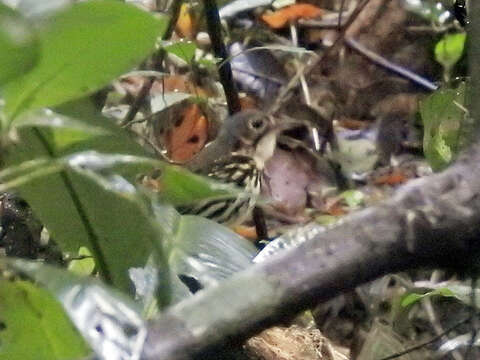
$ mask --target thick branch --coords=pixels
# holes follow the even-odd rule
[[[421,266],[453,266],[462,270],[471,267],[480,252],[480,244],[477,240],[480,233],[480,166],[480,145],[476,145],[452,167],[442,173],[414,181],[403,187],[393,198],[378,206],[366,209],[350,216],[334,227],[315,234],[315,228],[305,234],[310,239],[300,246],[244,271],[216,287],[199,292],[192,298],[169,309],[151,324],[143,354],[145,359],[186,359],[217,346],[237,344],[253,333],[285,319],[319,302],[327,300],[385,274]]]

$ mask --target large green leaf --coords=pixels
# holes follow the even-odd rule
[[[214,285],[221,281],[251,265],[253,258],[258,251],[253,244],[226,227],[202,217],[186,215],[180,216],[171,206],[155,206],[155,212],[158,222],[164,231],[167,245],[168,261],[171,267],[172,272],[178,275],[184,275],[195,279],[202,287]]]
[[[2,54],[0,57],[0,86],[8,81],[30,70],[37,60],[39,53],[39,44],[34,32],[30,25],[18,13],[6,6],[0,3],[0,47]]]
[[[227,198],[237,196],[241,191],[233,186],[190,173],[188,170],[177,166],[165,166],[159,180],[161,184],[162,190],[158,195],[161,199],[175,205],[189,205],[204,199],[223,197]]]
[[[20,112],[27,109],[57,105],[92,92],[109,83],[112,79],[133,67],[152,51],[156,40],[165,30],[167,23],[166,19],[159,19],[135,7],[116,1],[89,1],[78,3],[52,16],[44,27],[38,33],[41,45],[41,59],[32,71],[8,85],[5,90],[6,112],[12,119]]]
[[[172,289],[172,303],[176,303],[184,299],[199,289],[214,285],[251,265],[257,250],[251,243],[229,229],[207,219],[195,216],[180,215],[172,206],[158,203],[153,207],[157,222],[163,230],[170,273],[170,282]],[[156,312],[155,300],[154,296],[158,278],[153,270],[155,264],[150,264],[144,268],[138,268],[130,270],[130,275],[135,285],[137,295],[144,304],[144,314],[151,318]]]
[[[46,290],[35,287],[33,284],[23,281],[10,282],[5,280],[0,280],[0,331],[0,358],[11,360],[59,360],[85,357],[90,351],[71,323],[60,305]]]
[[[161,254],[160,232],[152,221],[148,202],[140,196],[134,185],[120,174],[145,171],[145,167],[153,168],[152,164],[140,158],[127,155],[118,155],[114,158],[92,152],[71,156],[66,163],[67,169],[59,173],[48,174],[29,183],[22,184],[18,189],[21,195],[32,207],[36,214],[49,230],[52,236],[64,250],[76,252],[80,246],[84,246],[90,249],[105,280],[126,291],[131,288],[127,272],[130,267],[144,266],[150,254]],[[99,175],[96,171],[104,174]]]
[[[146,333],[146,325],[140,315],[140,309],[134,302],[123,294],[109,287],[90,277],[81,277],[69,271],[36,262],[16,259],[2,259],[0,263],[5,263],[10,269],[25,275],[41,284],[60,302],[74,324],[99,357],[103,359],[133,359],[139,357]],[[54,324],[56,314],[47,313],[43,321]],[[25,350],[35,354],[26,344],[30,343],[27,334],[21,344]],[[54,339],[47,339],[59,341],[64,338],[53,333]],[[57,305],[58,316],[64,316],[61,308]],[[66,356],[61,359],[82,358],[79,356]],[[22,326],[30,328],[31,323],[26,322]],[[47,356],[48,360],[57,358]],[[33,357],[32,359],[44,359],[39,357]],[[17,359],[31,359],[22,357]],[[66,341],[64,346],[69,346]]]
[[[41,159],[49,159],[51,164],[46,164],[46,168],[52,167],[57,171],[45,172],[31,181],[18,183],[17,189],[63,250],[76,253],[81,246],[87,247],[93,254],[102,275],[114,285],[124,290],[132,289],[127,273],[130,267],[144,266],[150,254],[161,255],[160,230],[153,224],[149,202],[145,200],[132,183],[137,173],[150,171],[162,163],[142,156],[142,149],[132,142],[120,128],[101,127],[102,122],[98,120],[97,126],[89,128],[87,120],[83,119],[83,129],[79,120],[67,118],[46,110],[36,113],[37,120],[14,122],[19,126],[15,128],[18,140],[15,144],[8,148],[7,163],[21,167],[26,167],[25,171],[7,172],[2,180],[7,183],[20,175],[28,179],[29,171],[40,171]],[[119,155],[111,155],[92,152],[76,153],[85,149],[96,149]],[[29,167],[24,164],[34,164]]]

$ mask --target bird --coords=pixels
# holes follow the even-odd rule
[[[263,170],[266,162],[272,157],[276,146],[276,138],[281,131],[286,128],[285,124],[280,125],[274,121],[273,117],[256,110],[247,110],[228,116],[222,125],[215,140],[209,144],[185,166],[193,172],[204,175],[221,182],[238,186],[242,190],[234,197],[223,197],[203,200],[191,205],[182,207],[178,210],[184,214],[200,215],[229,226],[239,225],[251,216],[252,211],[260,195],[262,183]]]

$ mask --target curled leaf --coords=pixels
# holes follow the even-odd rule
[[[290,22],[295,21],[299,19],[310,19],[319,17],[323,14],[323,10],[313,5],[309,4],[296,4],[291,6],[281,9],[270,14],[266,14],[262,15],[262,20],[266,23],[272,28],[277,29],[285,27]]]

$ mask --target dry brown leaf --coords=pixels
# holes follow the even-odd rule
[[[173,161],[180,163],[184,163],[188,161],[204,147],[208,137],[208,121],[197,104],[191,104],[183,110],[181,114],[170,129],[169,128],[165,135],[165,143],[169,158]]]
[[[375,179],[374,182],[377,185],[398,185],[407,182],[409,178],[408,177],[405,173],[399,170],[394,170],[394,171],[388,174],[382,175]]]
[[[283,28],[291,22],[293,22],[299,19],[310,19],[319,17],[323,14],[323,10],[313,5],[309,4],[294,4],[294,5],[286,7],[272,13],[262,15],[262,20],[273,29]]]

